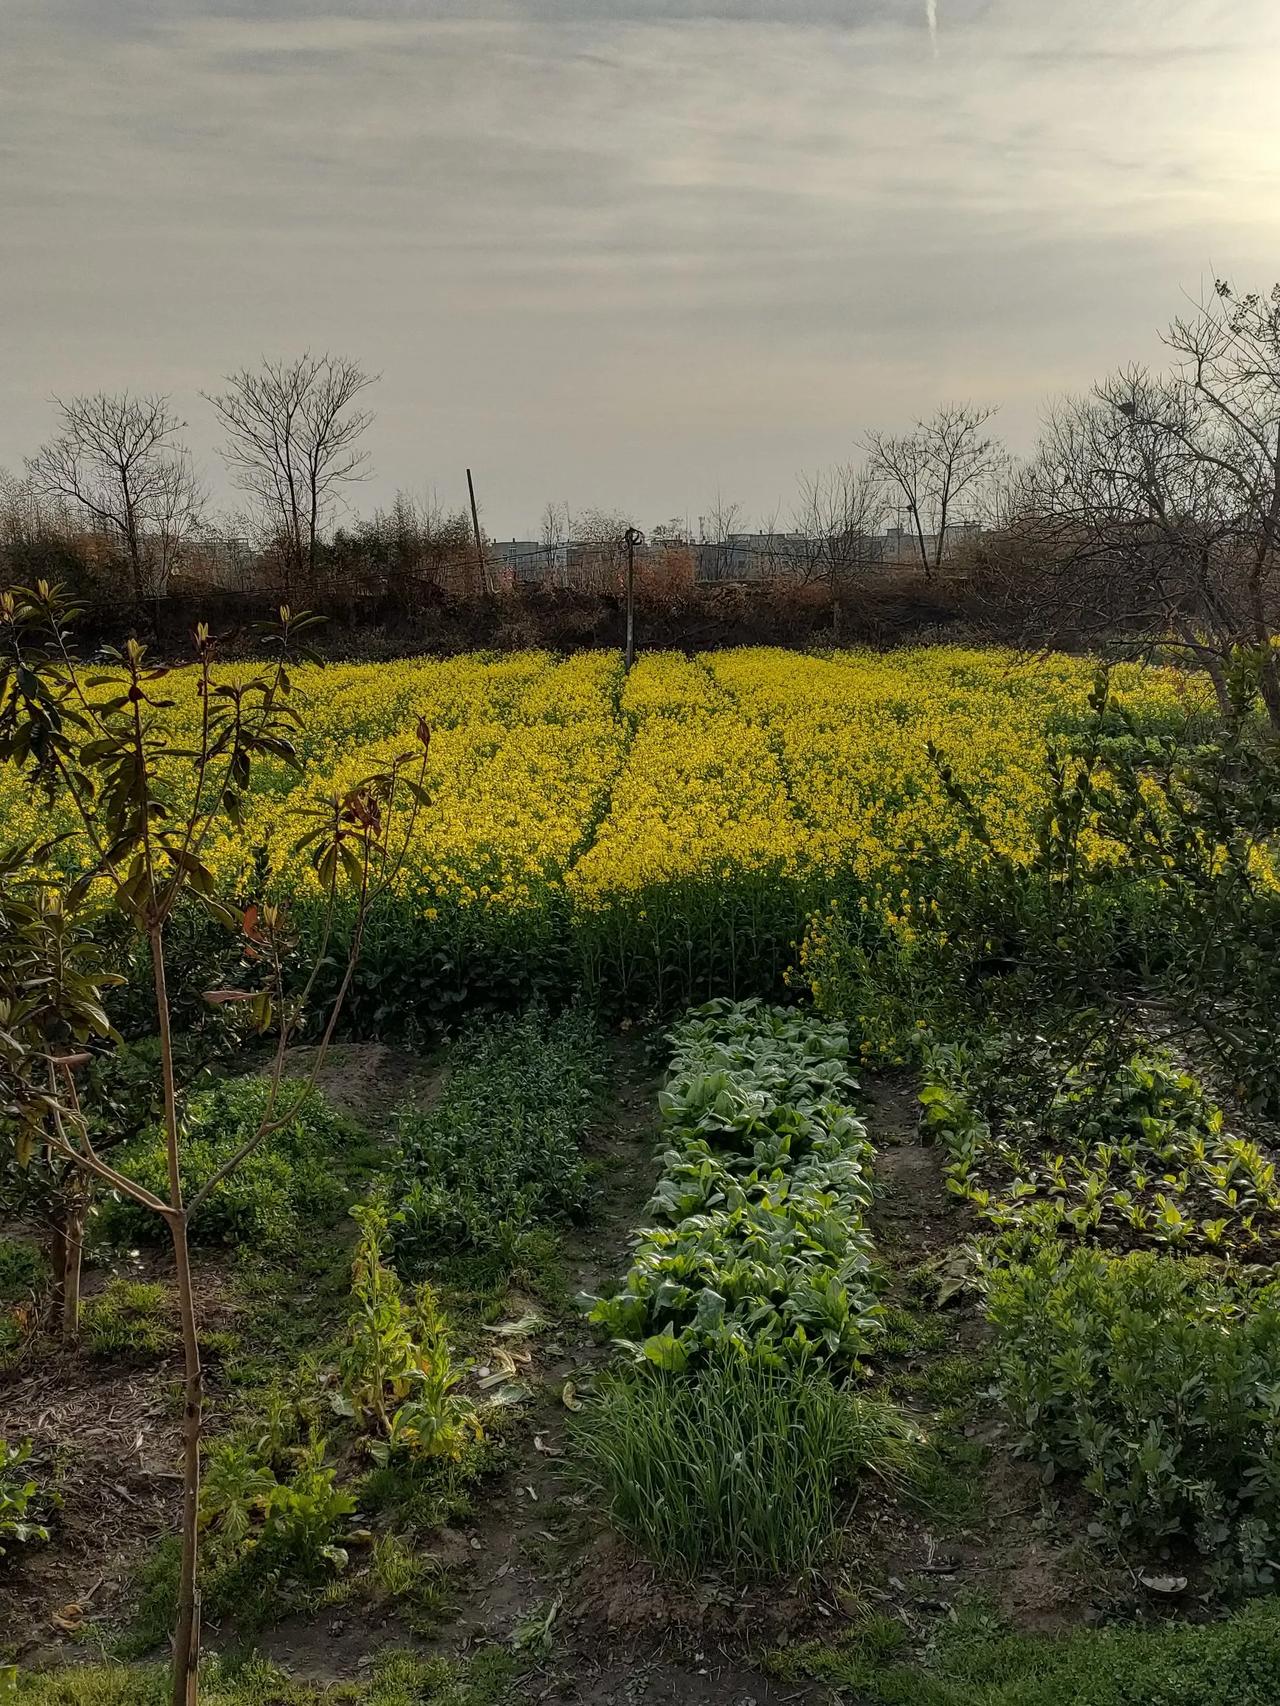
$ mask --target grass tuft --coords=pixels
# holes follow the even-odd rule
[[[906,1663],[907,1632],[891,1618],[874,1618],[835,1643],[804,1643],[770,1655],[765,1664],[774,1675],[790,1680],[809,1679],[828,1683],[867,1706],[1271,1706],[1280,1696],[1280,1603],[1260,1602],[1230,1620],[1200,1625],[1172,1624],[1156,1629],[1085,1630],[1060,1638],[1011,1634],[981,1605],[957,1606],[952,1623],[944,1624],[920,1664]]]
[[[890,1407],[841,1391],[823,1373],[807,1367],[784,1368],[730,1351],[713,1352],[694,1377],[631,1368],[602,1375],[573,1429],[581,1474],[613,1526],[667,1571],[686,1578],[719,1571],[736,1582],[791,1576],[823,1564],[835,1554],[843,1525],[847,1491],[861,1471],[900,1478],[914,1462],[914,1446],[907,1426]]]
[[[140,1281],[114,1275],[101,1293],[84,1304],[82,1315],[82,1342],[88,1353],[97,1358],[144,1361],[161,1355],[175,1343],[174,1304],[169,1289],[164,1283]]]

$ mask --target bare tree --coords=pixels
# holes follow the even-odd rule
[[[833,632],[838,639],[842,625],[844,592],[879,560],[879,538],[888,510],[888,498],[882,477],[865,467],[843,464],[800,480],[799,500],[793,515],[793,531],[800,536],[800,565],[803,579],[825,581],[831,593]]]
[[[573,522],[573,542],[578,548],[578,565],[582,583],[597,591],[616,591],[622,584],[628,532],[634,528],[634,518],[620,511],[607,511],[592,507],[580,512]]]
[[[1020,548],[1006,561],[1023,593],[1025,609],[1041,633],[1064,626],[1085,639],[1101,633],[1177,643],[1209,671],[1224,707],[1228,698],[1223,666],[1235,627],[1230,591],[1221,581],[1227,527],[1222,513],[1219,472],[1181,454],[1177,442],[1191,427],[1185,392],[1136,367],[1113,376],[1087,398],[1059,402],[1047,416],[1042,441],[1022,483],[1021,500],[1002,536],[1018,539]],[[1027,601],[1028,579],[1034,580],[1034,594]]]
[[[996,594],[1042,632],[1107,633],[1156,647],[1178,647],[1208,672],[1224,708],[1229,705],[1231,678],[1243,669],[1257,683],[1271,724],[1280,729],[1280,679],[1272,640],[1280,617],[1280,290],[1240,297],[1222,283],[1192,315],[1174,321],[1164,339],[1175,360],[1167,373],[1131,367],[1110,377],[1085,398],[1061,402],[1050,412],[1038,453],[1021,478],[994,561]]]
[[[187,451],[175,437],[182,428],[165,395],[133,396],[126,392],[57,399],[63,429],[27,462],[29,475],[36,494],[75,506],[122,548],[129,568],[135,608],[141,612],[147,598],[163,594],[183,546],[199,528],[204,496]]]
[[[573,523],[569,504],[567,500],[547,502],[541,520],[541,540],[546,556],[546,572],[548,580],[554,583],[567,568],[567,554]]]
[[[997,408],[956,402],[942,406],[928,421],[919,421],[910,433],[897,436],[871,432],[864,441],[870,472],[901,494],[924,574],[929,579],[940,567],[946,547],[948,528],[954,524],[958,507],[980,503],[984,489],[1008,464],[1007,454],[999,439],[983,430],[997,412]]]
[[[377,379],[348,358],[305,353],[293,360],[265,361],[257,372],[246,369],[226,376],[227,389],[218,395],[205,394],[228,434],[223,453],[234,482],[255,501],[271,532],[281,540],[284,559],[284,596],[314,579],[320,535],[342,485],[364,477],[369,458],[358,442],[374,417],[355,401]]]
[[[5,469],[0,469],[0,549],[26,543],[52,528],[65,526],[67,522],[67,506],[61,498],[48,501],[29,474],[19,478]]]
[[[572,521],[570,507],[567,501],[549,501],[544,509],[541,520],[541,541],[549,552],[566,544],[571,536]]]

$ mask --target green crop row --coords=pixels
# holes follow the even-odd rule
[[[1275,1164],[1253,1140],[1233,1134],[1196,1079],[1158,1049],[1088,1051],[1082,1059],[1060,1060],[1050,1046],[1002,1037],[964,1045],[940,1045],[928,1050],[923,1098],[925,1124],[946,1146],[948,1186],[1000,1234],[1011,1254],[1052,1237],[1121,1249],[1143,1247],[1234,1253],[1247,1260],[1273,1259],[1280,1244],[1280,1181]]]
[[[866,1132],[848,1105],[857,1085],[848,1072],[845,1029],[758,1002],[717,1000],[694,1010],[670,1034],[672,1068],[660,1102],[666,1144],[660,1177],[624,1288],[610,1299],[584,1299],[592,1321],[649,1363],[677,1372],[713,1347],[732,1346],[776,1360],[810,1359],[840,1373],[854,1368],[880,1325],[863,1216],[871,1195],[867,1172],[871,1151]]]
[[[604,1071],[603,1042],[590,1016],[574,1008],[553,1017],[537,1005],[517,1016],[496,1018],[465,1033],[457,1042],[439,1099],[432,1108],[407,1110],[400,1116],[397,1157],[389,1176],[395,1263],[404,1273],[417,1277],[442,1258],[462,1254],[511,1262],[537,1226],[582,1217],[592,1192],[580,1145]]]

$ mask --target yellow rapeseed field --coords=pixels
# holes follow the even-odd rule
[[[466,977],[497,954],[509,971],[532,956],[575,956],[591,976],[636,996],[660,998],[669,979],[689,989],[774,975],[791,960],[807,914],[834,896],[853,894],[891,919],[900,902],[903,865],[938,850],[959,858],[978,855],[925,750],[931,740],[983,807],[999,846],[1026,854],[1045,781],[1045,746],[1082,716],[1093,675],[1089,661],[934,646],[885,654],[839,653],[819,658],[768,648],[643,656],[626,678],[616,654],[584,653],[562,661],[542,652],[363,665],[304,666],[295,672],[301,773],[274,762],[261,768],[244,828],[211,848],[211,863],[227,894],[247,896],[257,870],[304,909],[315,879],[292,852],[291,806],[307,795],[331,793],[410,745],[419,716],[431,725],[430,808],[420,817],[405,867],[397,919],[383,931],[381,952],[400,956],[406,982],[446,963]],[[1178,672],[1132,668],[1115,672],[1118,695],[1146,727],[1179,725],[1205,704],[1200,685]],[[10,843],[60,828],[23,780],[0,771],[1,839]],[[174,671],[164,684],[175,745],[192,735],[199,715],[193,671]]]

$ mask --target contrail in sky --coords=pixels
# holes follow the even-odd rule
[[[937,0],[926,0],[926,14],[932,52],[935,59],[938,54],[938,23]]]

